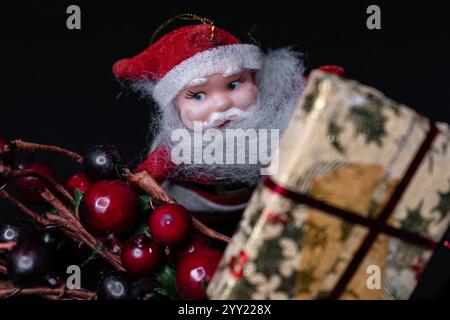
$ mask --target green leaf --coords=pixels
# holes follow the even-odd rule
[[[148,195],[141,195],[140,197],[139,195],[139,200],[141,211],[142,212],[144,212],[152,209],[150,205],[150,203],[151,197]]]
[[[162,295],[163,293],[168,296],[171,300],[177,300],[181,299],[176,287],[176,273],[174,269],[167,265],[164,265],[161,270],[157,273],[156,278],[162,285],[164,287],[160,290]]]
[[[79,190],[75,189],[74,194],[74,199],[73,204],[75,207],[79,206],[83,197],[84,193]]]
[[[148,224],[146,223],[141,223],[143,224],[139,224],[133,233],[133,235],[144,234],[146,234],[148,236],[150,235],[149,230]]]
[[[77,208],[80,204],[84,195],[84,193],[79,190],[75,189],[74,192],[74,199],[72,203],[71,203],[69,207],[70,211],[75,212]]]
[[[93,251],[89,256],[80,266],[80,267],[84,267],[85,266],[92,261],[98,258],[98,252],[104,248],[103,244],[98,242],[95,246]]]

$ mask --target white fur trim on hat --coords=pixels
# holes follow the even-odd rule
[[[193,79],[204,77],[216,73],[223,72],[239,68],[257,70],[261,68],[262,64],[262,52],[257,46],[246,44],[236,44],[217,47],[206,51],[201,52],[184,61],[169,71],[156,85],[153,92],[153,97],[158,104],[162,106],[168,105],[177,94]]]

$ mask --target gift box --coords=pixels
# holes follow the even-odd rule
[[[433,122],[405,106],[392,101],[376,90],[352,81],[315,70],[311,77],[272,160],[273,175],[266,176],[254,192],[237,230],[226,250],[215,274],[207,289],[210,299],[408,299],[414,290],[422,272],[448,226],[450,217],[450,133],[446,124]]]

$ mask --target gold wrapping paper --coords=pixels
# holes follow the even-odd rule
[[[393,102],[372,88],[319,71],[314,71],[282,139],[275,157],[279,159],[279,169],[271,178],[277,185],[367,218],[376,219],[398,186],[430,130],[430,122],[407,107]],[[254,192],[237,230],[225,252],[218,269],[207,289],[210,299],[313,299],[329,297],[370,231],[368,227],[353,223],[329,213],[289,199],[260,184]],[[448,146],[450,133],[445,124],[437,123],[439,131],[386,222],[390,226],[438,242],[443,235],[450,221],[450,153]],[[407,299],[412,293],[423,270],[432,254],[432,250],[384,233],[379,232],[337,298],[343,299]]]

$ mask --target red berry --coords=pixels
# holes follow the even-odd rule
[[[47,202],[41,197],[40,192],[45,189],[51,189],[51,187],[41,179],[37,177],[33,176],[26,176],[17,179],[14,181],[17,190],[20,195],[27,201],[32,204],[43,204]],[[44,164],[40,163],[32,163],[30,164],[22,164],[21,169],[32,169],[55,180],[56,176],[53,170],[48,166]]]
[[[191,217],[186,208],[177,204],[165,204],[156,208],[150,216],[148,221],[150,234],[156,242],[164,246],[172,246],[181,243],[188,235],[191,228]]]
[[[206,299],[205,289],[212,277],[219,263],[222,253],[218,250],[207,248],[203,248],[196,252],[185,256],[179,263],[176,270],[176,284],[179,294],[185,299]]]
[[[162,263],[163,253],[162,249],[156,243],[146,236],[142,234],[140,234],[133,237],[126,242],[123,250],[122,251],[122,262],[124,267],[129,274],[136,277],[144,277],[149,275],[158,270]]]
[[[91,184],[91,182],[85,172],[78,172],[69,178],[65,183],[65,185],[68,189],[73,190],[78,190],[84,193],[86,192],[88,188]]]
[[[206,237],[196,233],[191,234],[186,243],[182,244],[179,246],[171,248],[170,252],[171,257],[173,257],[175,263],[181,260],[187,255],[191,254],[200,250],[207,247],[209,241]]]
[[[87,230],[95,234],[104,235],[108,232],[112,232],[119,233],[129,231],[134,225],[137,219],[137,215],[139,207],[138,197],[133,190],[127,183],[117,180],[106,180],[92,184],[85,193],[80,204],[80,220]]]

